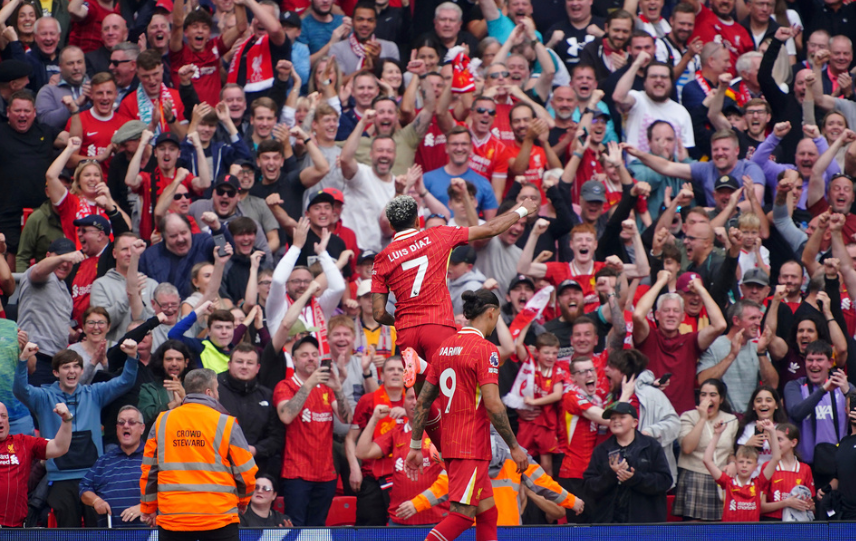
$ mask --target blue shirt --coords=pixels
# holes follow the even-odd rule
[[[721,176],[713,162],[695,162],[690,164],[692,177],[692,180],[701,183],[704,188],[706,196],[706,205],[712,207],[716,205],[713,196],[713,186],[716,180]],[[738,160],[734,168],[729,174],[742,183],[742,176],[746,175],[750,176],[756,185],[764,185],[765,181],[764,173],[758,165],[748,160]]]
[[[310,53],[313,54],[320,50],[329,42],[334,30],[342,24],[344,16],[334,14],[332,22],[320,22],[310,13],[302,19],[301,28],[301,33],[297,41],[308,45]]]
[[[477,211],[484,212],[482,211],[496,209],[498,205],[490,182],[470,168],[463,174],[452,176],[445,171],[445,166],[424,174],[423,178],[425,187],[434,197],[447,206],[449,201],[448,192],[452,178],[461,178],[473,184],[476,188],[476,201]]]
[[[121,517],[122,512],[129,508],[140,504],[141,495],[140,488],[140,480],[145,440],[143,440],[136,451],[128,456],[120,447],[116,447],[104,453],[86,474],[79,484],[79,496],[88,491],[93,492],[109,504],[111,512],[113,528],[138,528],[143,526],[139,518],[129,522],[124,522]],[[106,515],[98,515],[98,527],[107,528],[107,520]]]

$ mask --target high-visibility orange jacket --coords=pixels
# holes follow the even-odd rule
[[[158,513],[157,525],[172,531],[203,531],[217,529],[239,521],[238,507],[248,505],[254,488],[257,469],[245,438],[235,418],[221,412],[222,408],[214,399],[203,394],[188,394],[182,406],[160,414],[153,426],[144,450],[141,483],[141,513]]]
[[[506,459],[497,475],[491,477],[493,495],[498,513],[498,526],[511,526],[520,525],[520,511],[518,501],[518,496],[521,482],[532,491],[548,500],[568,509],[572,509],[576,500],[575,496],[569,493],[554,480],[537,464],[531,464],[522,475],[517,473],[517,464],[512,460]],[[418,513],[447,499],[448,491],[448,477],[445,472],[440,475],[435,483],[421,494],[411,500]]]

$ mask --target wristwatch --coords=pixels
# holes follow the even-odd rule
[[[69,422],[73,421],[75,416],[71,413],[69,412],[70,417],[66,419],[67,418],[63,418],[62,421],[63,422]]]

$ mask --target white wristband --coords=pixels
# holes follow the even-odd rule
[[[522,218],[526,217],[529,213],[527,208],[522,207],[520,207],[516,209],[516,213]]]
[[[421,450],[422,448],[422,444],[421,440],[411,440],[410,443],[410,449],[415,450]]]

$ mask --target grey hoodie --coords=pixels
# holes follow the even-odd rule
[[[107,336],[108,340],[115,342],[125,335],[128,326],[131,322],[131,312],[126,291],[126,280],[116,269],[109,269],[105,275],[94,281],[91,292],[90,306],[99,306],[105,308],[110,317],[110,330]],[[139,319],[145,320],[154,316],[151,300],[158,283],[148,277],[143,293],[144,312]]]
[[[480,289],[487,278],[478,269],[475,268],[456,279],[448,281],[448,289],[452,300],[454,315],[462,314],[463,310],[463,303],[461,297],[462,293],[468,290],[475,290]]]
[[[663,448],[672,474],[673,486],[677,479],[677,468],[673,444],[680,432],[680,418],[675,411],[669,400],[663,392],[652,385],[654,381],[654,375],[652,371],[646,370],[637,377],[635,384],[635,392],[640,404],[638,431],[645,431],[658,441]]]

